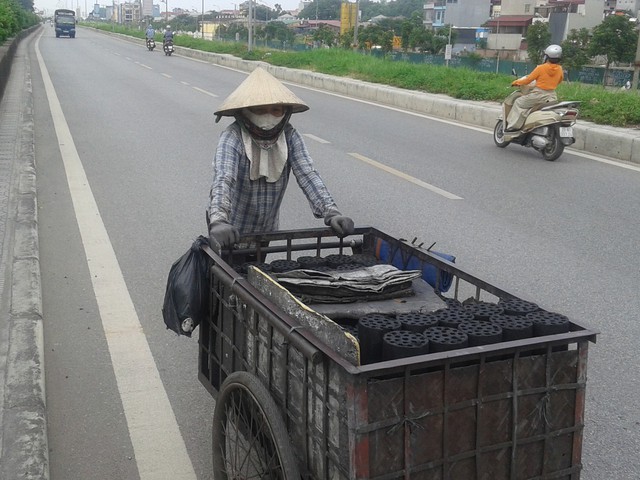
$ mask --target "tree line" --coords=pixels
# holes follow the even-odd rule
[[[638,40],[638,33],[628,14],[622,15],[609,15],[598,25],[592,29],[583,28],[571,30],[566,39],[561,45],[563,51],[562,62],[563,68],[579,70],[586,65],[592,63],[593,59],[599,57],[604,59],[605,67],[605,73],[602,79],[606,79],[611,65],[621,63],[627,64],[634,62]],[[544,49],[551,41],[551,35],[548,24],[540,22],[534,24],[528,29],[526,37],[529,57],[532,63],[541,63]]]
[[[7,38],[13,37],[17,33],[26,28],[36,24],[40,21],[33,11],[33,0],[0,0],[0,44],[4,42]]]

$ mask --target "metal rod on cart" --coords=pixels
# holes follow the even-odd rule
[[[344,240],[339,241],[323,242],[319,244],[315,243],[294,244],[288,245],[259,246],[259,250],[262,254],[301,251],[312,250],[320,248],[328,249],[329,248],[338,248],[343,249],[345,245]],[[256,253],[256,248],[247,248],[245,249],[236,249],[232,250],[232,255],[243,255]],[[362,240],[352,240],[345,246],[352,247],[356,247],[362,244]],[[226,250],[223,252],[226,253],[230,251]]]

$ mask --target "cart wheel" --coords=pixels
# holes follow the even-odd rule
[[[299,480],[300,476],[296,461],[293,455],[288,434],[278,408],[268,391],[256,377],[246,372],[235,372],[228,376],[221,387],[214,412],[212,434],[214,479],[219,480],[261,479],[278,480]]]

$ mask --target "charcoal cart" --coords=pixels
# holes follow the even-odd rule
[[[326,229],[283,231],[243,238],[244,247],[219,254],[207,247],[203,248],[211,258],[211,316],[199,329],[199,379],[216,399],[212,431],[214,479],[435,479],[465,480],[482,479],[580,479],[588,345],[596,340],[596,333],[570,320],[563,333],[548,332],[521,339],[362,364],[358,339],[348,331],[355,317],[375,310],[390,316],[411,309],[440,311],[475,304],[531,304],[464,271],[446,257],[369,227],[362,227],[342,242]],[[293,294],[263,269],[265,255],[282,261],[342,254],[373,256],[380,263],[420,273],[413,296],[335,305],[325,302],[313,303]],[[250,254],[255,256],[251,264],[245,264]]]

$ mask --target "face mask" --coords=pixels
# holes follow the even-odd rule
[[[245,117],[255,125],[263,130],[270,130],[276,127],[282,120],[283,116],[275,116],[271,114],[262,114],[258,115],[245,108],[242,112]]]

